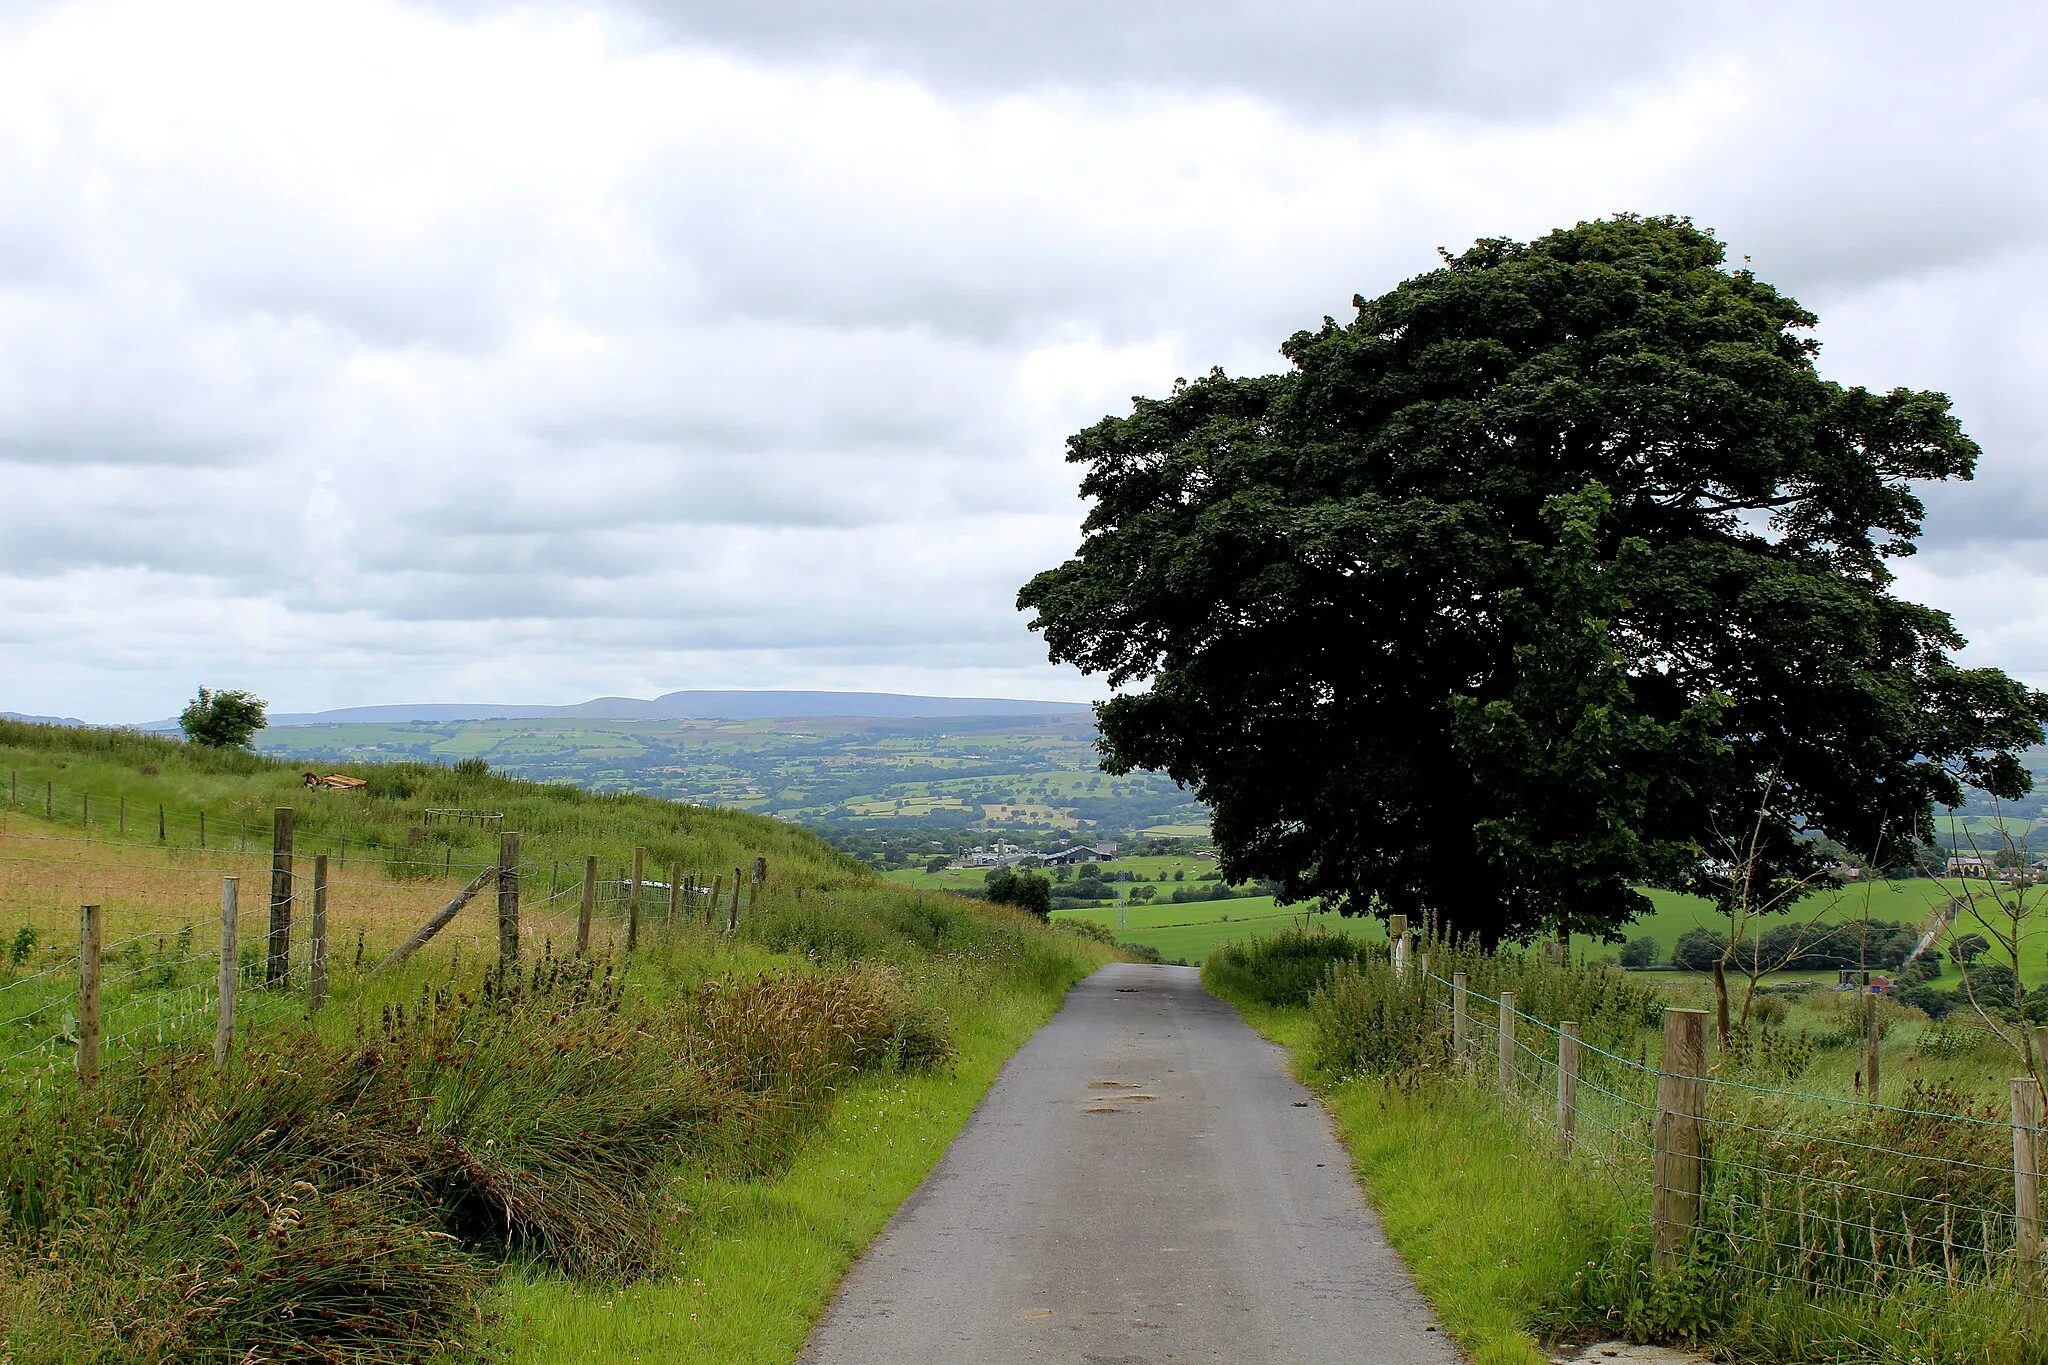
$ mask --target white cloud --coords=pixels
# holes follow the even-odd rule
[[[1855,382],[1945,387],[1988,450],[1978,484],[1933,495],[1928,547],[1906,580],[1978,637],[1971,656],[2048,676],[2037,647],[2048,568],[2040,537],[2043,193],[2027,173],[2043,134],[2042,20],[2018,7],[1935,26],[1834,6],[1707,27],[1629,7],[1317,7],[1256,24],[1241,5],[1122,10],[808,7],[329,4],[67,0],[0,10],[0,707],[125,719],[167,714],[196,682],[256,686],[284,709],[434,698],[553,701],[690,686],[839,686],[1088,697],[1098,685],[1048,665],[1011,605],[1022,580],[1071,551],[1080,515],[1063,437],[1184,373],[1271,370],[1284,336],[1434,263],[1433,249],[1626,209],[1691,212],[1824,315],[1825,367]]]

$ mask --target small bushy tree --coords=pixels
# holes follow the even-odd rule
[[[1624,968],[1637,969],[1646,969],[1654,966],[1657,960],[1658,948],[1655,940],[1645,937],[1638,937],[1629,940],[1622,948],[1619,957],[1620,963]]]
[[[213,691],[201,685],[195,698],[180,714],[180,726],[189,742],[215,748],[248,747],[256,733],[267,726],[267,702],[244,690]]]
[[[1051,907],[1051,884],[1048,878],[1034,873],[1017,871],[1005,868],[987,882],[986,899],[992,902],[1011,905],[1029,911],[1042,917],[1049,915]]]

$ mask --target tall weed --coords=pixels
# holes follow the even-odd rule
[[[1270,936],[1221,945],[1208,954],[1202,969],[1202,980],[1210,990],[1225,997],[1273,1007],[1304,1007],[1322,986],[1332,964],[1355,962],[1371,950],[1368,944],[1345,935],[1289,929]],[[1378,944],[1377,950],[1383,958],[1388,949]]]
[[[1486,1001],[1513,991],[1517,1012],[1551,1025],[1569,1019],[1579,1022],[1581,1036],[1596,1046],[1618,1049],[1633,1045],[1643,1030],[1661,1021],[1663,1002],[1654,987],[1639,983],[1617,969],[1580,962],[1560,962],[1517,950],[1486,951],[1473,941],[1424,940],[1405,979],[1396,979],[1390,943],[1360,943],[1340,937],[1302,934],[1276,951],[1239,953],[1226,970],[1204,976],[1214,989],[1267,1004],[1306,1003],[1309,1011],[1311,1064],[1331,1076],[1392,1073],[1445,1058],[1452,1042],[1448,979],[1464,972],[1473,1010],[1491,1016]],[[1308,969],[1320,961],[1323,976],[1310,987]],[[1423,954],[1429,956],[1429,975],[1420,969]]]

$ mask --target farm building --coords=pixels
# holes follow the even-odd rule
[[[1044,856],[1043,863],[1049,866],[1072,865],[1110,860],[1116,856],[1119,847],[1115,843],[1097,846],[1076,845]]]

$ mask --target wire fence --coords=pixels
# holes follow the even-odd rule
[[[318,1005],[315,960],[320,959],[322,980],[332,943],[315,936],[315,924],[330,932],[305,856],[288,853],[284,896],[273,904],[268,871],[247,880],[264,894],[243,905],[241,876],[223,878],[223,897],[235,900],[231,934],[222,920],[189,919],[99,943],[82,921],[76,941],[41,945],[0,962],[0,1084],[41,1086],[90,1057],[114,1059],[168,1043],[200,1041],[220,1027],[224,953],[234,953],[231,1021],[238,1032]],[[736,926],[742,870],[735,868],[731,880],[699,871],[634,876],[625,865],[599,873],[591,859],[564,883],[561,861],[516,860],[482,865],[462,901],[475,897],[489,880],[510,881],[513,935],[541,951],[581,950],[593,932],[605,933],[604,951],[668,923]],[[766,880],[766,862],[757,858],[753,892]],[[364,942],[358,936],[353,966],[363,967]],[[53,856],[39,861],[94,861]],[[425,937],[439,934],[444,918]]]
[[[1435,1056],[1460,1083],[1490,1092],[1573,1172],[1614,1182],[1647,1203],[1667,1265],[1690,1260],[1780,1294],[1796,1288],[1810,1307],[1850,1328],[1878,1313],[2009,1315],[1999,1330],[2024,1330],[2040,1338],[2048,1297],[2041,1261],[2042,1100],[2036,1079],[2015,1078],[2006,1106],[1974,1101],[1945,1086],[1916,1086],[1896,1105],[1761,1085],[1704,1065],[1704,1014],[1667,1010],[1665,1056],[1655,1063],[1579,1037],[1573,1021],[1541,1018],[1518,1007],[1510,990],[1490,997],[1428,969],[1427,959],[1393,967],[1398,991],[1420,993]],[[1689,1026],[1699,1042],[1689,1050],[1672,1042]]]
[[[98,1008],[96,1050],[108,1060],[169,1043],[205,1038],[216,1029],[220,1006],[222,946],[218,922],[191,922],[123,937],[99,947],[95,994]],[[0,1079],[15,1085],[41,1085],[74,1066],[85,1040],[84,953],[82,943],[54,955],[50,965],[0,983]],[[245,1027],[305,1008],[313,944],[302,934],[281,957],[283,990],[276,989],[267,933],[237,943],[235,968],[237,1020]]]

